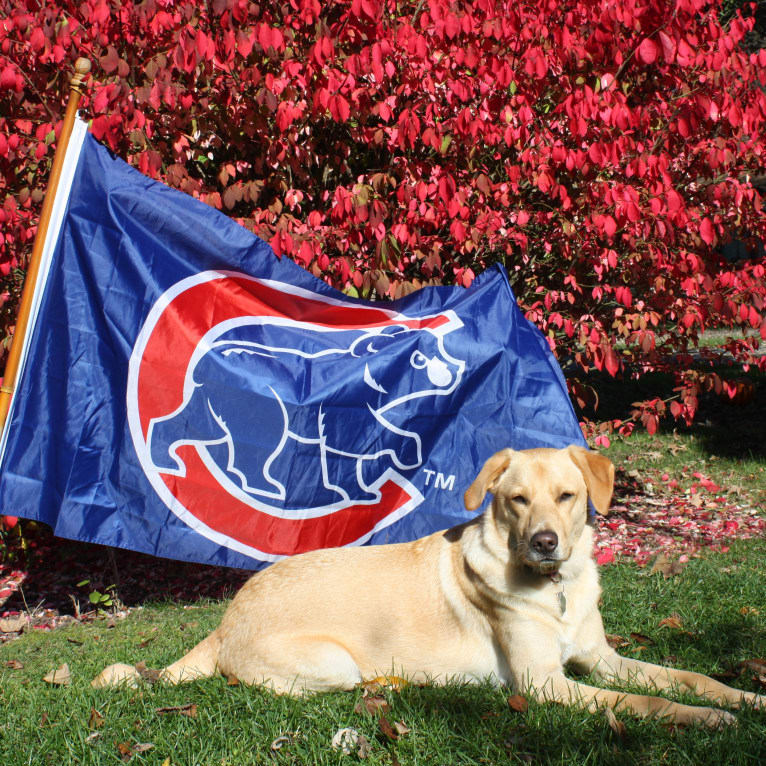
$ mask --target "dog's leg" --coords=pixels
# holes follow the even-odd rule
[[[230,641],[225,644],[220,656],[220,667],[223,673],[248,684],[263,684],[278,693],[297,695],[307,691],[327,691],[352,689],[363,681],[360,669],[351,654],[339,643],[326,638],[272,635],[259,637],[255,644],[240,644]]]
[[[653,687],[660,690],[678,688],[689,691],[696,695],[714,702],[737,708],[743,705],[752,705],[760,709],[766,709],[766,696],[760,695],[736,689],[728,686],[700,673],[672,668],[620,656],[615,652],[603,652],[598,664],[593,668],[594,675],[608,682],[626,681]]]
[[[564,675],[563,668],[555,659],[559,656],[555,632],[538,631],[526,631],[525,640],[520,640],[519,635],[525,635],[519,630],[513,640],[502,639],[514,687],[520,690],[530,689],[532,696],[540,702],[552,701],[567,704],[581,705],[593,713],[606,706],[616,711],[624,710],[638,716],[662,718],[681,725],[697,723],[710,727],[734,723],[736,719],[732,714],[720,709],[685,705],[656,696],[626,693],[597,687],[571,680]],[[594,652],[576,659],[573,663],[582,669],[593,669],[600,653]],[[534,644],[529,641],[529,636],[534,636]]]
[[[531,692],[534,698],[541,702],[553,701],[566,704],[580,704],[593,713],[604,707],[608,707],[616,711],[626,711],[641,717],[656,717],[680,724],[700,724],[713,728],[735,723],[736,719],[731,713],[720,709],[685,705],[659,697],[626,693],[603,689],[570,680],[561,672],[550,674],[546,679],[531,679]]]

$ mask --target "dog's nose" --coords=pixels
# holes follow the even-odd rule
[[[556,533],[549,530],[544,530],[533,535],[530,541],[530,544],[533,550],[541,554],[550,554],[555,550],[558,544],[558,538]]]

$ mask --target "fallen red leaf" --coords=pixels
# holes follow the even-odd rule
[[[512,695],[507,700],[509,707],[513,710],[520,713],[525,713],[528,709],[528,700],[524,696],[520,695]]]

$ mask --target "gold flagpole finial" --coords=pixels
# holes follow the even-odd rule
[[[75,70],[70,82],[70,89],[78,91],[82,96],[82,86],[91,69],[91,63],[89,59],[81,57],[75,61],[74,70]]]

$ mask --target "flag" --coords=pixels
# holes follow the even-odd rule
[[[255,569],[281,557],[321,547],[410,540],[470,519],[461,498],[485,460],[500,448],[585,444],[560,370],[541,333],[520,313],[504,270],[497,265],[479,276],[470,288],[428,287],[394,302],[370,302],[347,297],[285,258],[277,258],[265,242],[204,203],[147,178],[98,144],[78,121],[69,146],[38,281],[38,297],[1,446],[0,512],[46,522],[59,536],[136,550],[164,557]]]

